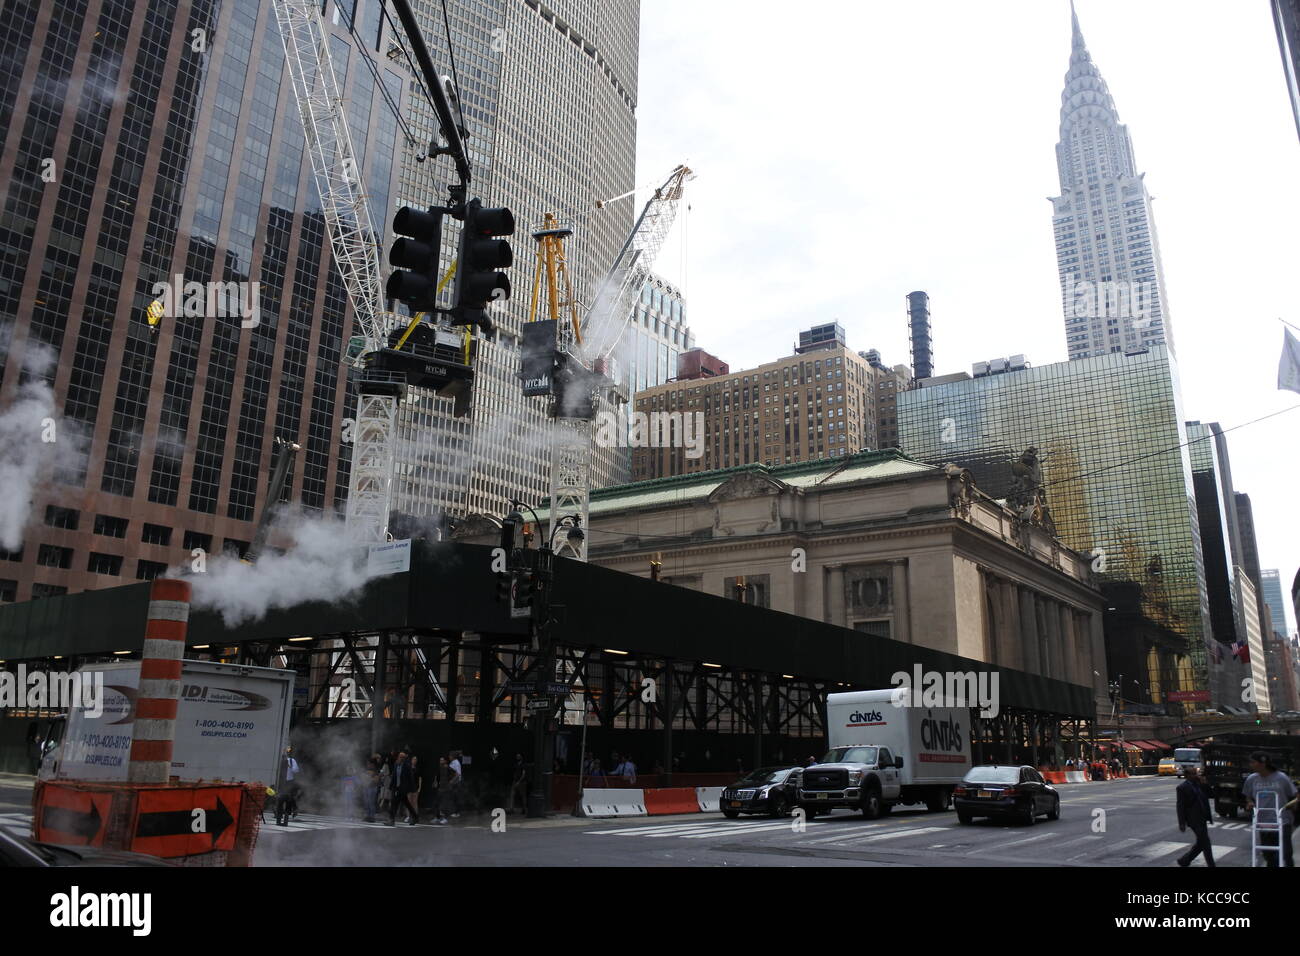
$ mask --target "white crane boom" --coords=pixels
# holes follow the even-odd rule
[[[689,168],[679,164],[648,201],[627,240],[620,251],[582,325],[583,341],[579,345],[564,321],[557,324],[557,348],[574,355],[588,367],[611,356],[625,332],[636,301],[674,221],[685,183],[695,176]],[[587,553],[586,531],[580,537],[567,534],[555,542],[557,530],[565,524],[588,528],[592,450],[591,419],[566,417],[559,408],[552,424],[552,455],[549,540],[555,545],[556,554],[585,562]],[[603,404],[603,397],[597,394],[594,405],[597,415]]]
[[[368,352],[384,348],[393,318],[386,310],[376,232],[347,125],[345,103],[334,70],[319,0],[273,0],[287,65],[304,129],[306,143],[332,251]],[[401,388],[368,389],[362,384],[353,434],[353,456],[347,513],[347,532],[354,541],[380,544],[387,539],[388,517],[391,511],[394,453]],[[353,360],[361,368],[360,353]]]

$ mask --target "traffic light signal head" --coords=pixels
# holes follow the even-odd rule
[[[453,321],[457,324],[478,325],[488,332],[493,328],[485,309],[490,301],[510,298],[511,286],[508,276],[500,270],[509,268],[513,263],[513,254],[509,242],[495,237],[513,235],[515,228],[514,214],[507,208],[484,208],[476,198],[466,204],[457,270],[457,293]]]
[[[496,575],[496,598],[499,603],[507,604],[511,601],[513,586],[512,575],[507,572],[498,572]]]
[[[390,263],[395,267],[386,284],[386,293],[389,298],[404,302],[414,311],[432,311],[435,305],[440,261],[441,223],[445,209],[433,208],[423,211],[404,206],[396,214],[393,225],[394,232],[403,237],[396,240],[390,252]]]

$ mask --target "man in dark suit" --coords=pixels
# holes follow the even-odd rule
[[[1203,853],[1207,867],[1215,867],[1208,830],[1212,815],[1209,789],[1203,781],[1198,768],[1190,766],[1186,772],[1186,779],[1177,787],[1176,794],[1177,813],[1180,832],[1184,832],[1190,826],[1197,839],[1188,852],[1178,858],[1178,866],[1188,867],[1198,854]]]
[[[390,804],[390,826],[395,826],[398,807],[406,808],[412,825],[418,824],[418,810],[411,811],[407,795],[418,792],[418,783],[415,777],[414,769],[409,761],[407,753],[404,751],[399,753],[397,761],[394,765],[392,785],[394,797]]]

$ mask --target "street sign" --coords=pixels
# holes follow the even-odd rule
[[[561,696],[569,694],[571,690],[570,686],[566,683],[562,682],[552,682],[547,685],[547,693]]]
[[[506,687],[507,694],[516,695],[529,694],[534,690],[535,686],[534,682],[524,681],[507,682]]]
[[[554,708],[555,704],[554,698],[548,697],[534,697],[529,699],[526,706],[529,712],[544,712],[549,711]]]

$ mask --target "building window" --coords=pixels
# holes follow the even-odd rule
[[[724,596],[743,603],[765,608],[770,607],[770,574],[756,575],[731,576],[724,579]]]
[[[46,567],[65,569],[71,568],[72,549],[52,545],[42,544],[38,552],[37,564]]]
[[[77,530],[79,522],[79,511],[50,505],[46,507],[45,522],[48,526],[70,530]]]
[[[853,630],[865,633],[876,637],[891,638],[891,622],[887,619],[879,619],[877,620],[855,621],[852,626]]]
[[[22,561],[23,555],[23,548],[20,547],[17,551],[10,551],[0,548],[0,559],[18,562]]]
[[[17,585],[16,580],[0,579],[0,603],[11,603],[16,601]]]
[[[171,537],[172,529],[167,527],[146,523],[143,525],[142,540],[145,543],[169,546]]]
[[[94,530],[96,535],[118,538],[125,538],[128,524],[127,519],[103,515],[96,515]]]
[[[36,583],[33,585],[32,598],[34,600],[41,599],[49,597],[63,595],[67,593],[67,588],[63,586]]]
[[[90,552],[88,561],[87,570],[93,573],[116,576],[120,575],[123,558],[117,555],[112,555]]]
[[[207,552],[211,551],[212,539],[212,535],[186,530],[183,540],[183,547],[188,551],[192,551],[197,548],[201,549]]]
[[[138,560],[136,578],[142,580],[151,580],[162,575],[166,572],[167,566],[165,563],[143,560]]]
[[[223,553],[235,553],[239,558],[243,558],[250,547],[250,543],[236,539],[229,538],[225,538],[223,544]]]

